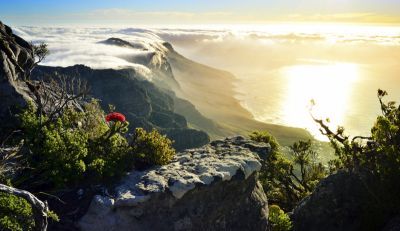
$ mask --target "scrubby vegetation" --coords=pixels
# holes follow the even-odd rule
[[[300,141],[296,142],[290,147],[291,151],[291,158],[285,157],[281,150],[280,146],[274,137],[267,132],[253,132],[250,136],[251,139],[258,142],[265,142],[270,144],[272,151],[268,156],[263,165],[263,168],[260,174],[260,179],[270,203],[278,205],[286,211],[291,211],[300,200],[312,192],[319,180],[326,176],[326,171],[322,164],[317,162],[316,153],[312,148],[312,143],[310,140],[306,141]]]
[[[319,181],[326,176],[326,170],[322,164],[317,162],[317,153],[313,150],[311,141],[299,141],[290,146],[291,154],[290,158],[286,157],[283,153],[279,144],[273,136],[266,131],[260,132],[256,131],[249,135],[251,140],[268,143],[271,145],[271,152],[267,157],[260,172],[260,180],[267,195],[270,206],[269,217],[270,229],[274,231],[286,231],[291,230],[292,224],[287,212],[291,212],[298,202],[311,193]]]
[[[34,103],[19,116],[21,125],[18,135],[7,141],[14,146],[9,152],[3,152],[3,141],[0,156],[0,183],[14,186],[36,192],[40,190],[55,190],[111,182],[133,168],[142,169],[157,165],[167,164],[174,157],[175,151],[171,146],[173,142],[155,130],[148,132],[138,127],[132,135],[127,134],[129,124],[124,115],[113,111],[106,116],[95,99],[88,103],[85,98],[88,89],[79,81],[68,83],[64,79],[54,80],[49,83],[30,80],[30,72],[48,54],[47,45],[32,46],[36,60],[26,73],[20,68],[23,73],[23,78],[32,96]],[[362,217],[365,229],[379,229],[390,218],[398,214],[400,205],[398,177],[400,173],[400,107],[394,102],[383,102],[387,92],[379,89],[378,98],[382,113],[375,121],[369,137],[359,136],[352,137],[345,135],[343,126],[334,131],[326,124],[329,120],[314,119],[321,127],[321,132],[328,137],[335,151],[337,158],[329,162],[329,172],[345,171],[362,176],[366,190],[370,196],[367,200],[360,197],[368,211],[364,211]],[[267,132],[253,132],[249,137],[255,141],[269,143],[272,149],[264,163],[259,177],[269,200],[269,226],[272,231],[286,231],[292,229],[292,223],[288,215],[298,203],[312,192],[320,180],[327,176],[328,170],[319,162],[310,140],[296,142],[289,147],[290,155],[286,157],[276,139]],[[33,230],[35,226],[34,209],[28,201],[10,193],[0,192],[0,230]],[[58,220],[58,216],[48,209],[46,204],[45,211],[48,217]]]
[[[0,230],[24,231],[28,231],[33,230],[35,223],[33,217],[32,208],[30,204],[24,199],[7,193],[0,192]]]
[[[51,122],[44,114],[41,120],[37,119],[36,109],[32,106],[21,115],[24,143],[30,153],[26,155],[28,167],[18,181],[19,185],[41,186],[45,183],[52,182],[54,187],[73,186],[84,181],[101,182],[115,176],[120,176],[125,172],[133,168],[135,164],[142,167],[144,162],[147,166],[167,164],[176,152],[171,146],[172,142],[167,138],[154,130],[148,133],[139,127],[131,137],[132,142],[130,144],[124,134],[128,131],[128,122],[124,120],[105,119],[104,114],[96,100],[85,105],[84,110],[80,112],[72,108],[66,109],[62,115]]]
[[[365,189],[370,196],[362,204],[369,210],[362,213],[363,227],[367,230],[378,230],[392,217],[398,214],[400,206],[398,177],[400,173],[400,107],[394,102],[384,102],[383,98],[387,95],[386,91],[378,90],[378,99],[381,107],[382,115],[378,116],[371,130],[371,136],[367,137],[361,136],[352,137],[345,135],[343,127],[338,127],[336,131],[332,131],[327,124],[329,119],[323,120],[314,118],[315,122],[320,125],[322,133],[328,137],[337,157],[329,162],[329,170],[316,161],[316,153],[312,148],[312,141],[299,141],[290,146],[291,156],[286,158],[282,153],[279,145],[273,136],[266,132],[254,132],[249,136],[253,141],[264,142],[271,144],[272,151],[265,161],[260,178],[270,204],[269,222],[272,230],[290,230],[291,222],[285,212],[291,212],[301,199],[310,194],[320,180],[326,177],[328,173],[332,174],[338,171],[347,171],[352,174],[359,174],[364,181]]]
[[[387,91],[379,90],[377,94],[381,109],[382,114],[378,116],[371,130],[371,136],[367,137],[361,136],[350,137],[344,133],[344,128],[340,127],[334,132],[327,126],[323,120],[313,118],[321,127],[321,131],[328,137],[338,158],[330,162],[330,167],[331,171],[343,170],[351,173],[360,175],[365,181],[365,190],[370,194],[369,199],[363,202],[364,206],[371,208],[364,212],[365,229],[376,230],[380,229],[387,220],[398,213],[400,206],[400,186],[398,183],[398,178],[400,174],[400,105],[396,105],[394,101],[384,102],[383,98],[387,95]]]
[[[96,100],[87,101],[87,96],[89,89],[86,84],[79,79],[67,80],[61,76],[53,76],[47,81],[31,81],[30,76],[32,71],[49,53],[46,43],[36,46],[32,45],[32,55],[35,59],[26,70],[19,68],[23,81],[26,85],[33,100],[28,108],[19,115],[20,125],[16,130],[0,143],[0,183],[5,191],[0,194],[0,230],[31,230],[37,221],[42,222],[42,218],[33,220],[30,203],[19,197],[21,192],[39,201],[36,197],[27,191],[14,189],[5,185],[12,185],[18,188],[28,190],[37,195],[47,195],[62,200],[56,196],[45,192],[55,192],[76,187],[89,187],[96,184],[106,185],[113,182],[129,170],[165,164],[174,156],[175,151],[171,146],[171,141],[154,130],[148,133],[142,129],[137,129],[134,135],[127,134],[129,124],[124,115],[117,112],[112,112],[106,116]],[[58,220],[57,214],[47,209],[47,204],[43,204],[42,212],[48,214],[43,219],[43,227],[47,226],[47,217]]]
[[[86,104],[81,111],[73,107],[67,108],[57,117],[51,120],[45,114],[37,113],[37,109],[33,104],[20,115],[22,134],[14,139],[13,143],[21,143],[23,147],[19,151],[21,169],[10,176],[2,175],[2,184],[12,182],[15,186],[33,191],[61,189],[78,185],[87,185],[106,182],[117,177],[134,168],[143,168],[168,163],[176,152],[171,146],[172,142],[167,138],[154,130],[150,132],[138,128],[133,135],[126,135],[129,124],[123,115],[115,112],[111,113],[106,117],[96,100],[94,100]],[[13,195],[2,193],[0,197],[1,218],[1,228],[7,230],[30,230],[34,225],[31,213],[31,206],[23,200]],[[58,220],[57,215],[51,211],[48,216]]]
[[[87,105],[85,112],[79,112],[71,108],[66,110],[61,116],[52,121],[45,115],[41,115],[41,121],[37,117],[36,109],[32,106],[21,115],[22,126],[24,142],[30,153],[27,157],[27,164],[30,166],[23,173],[30,178],[25,179],[21,178],[19,183],[29,184],[30,186],[41,185],[46,182],[51,182],[57,187],[71,186],[80,182],[85,178],[87,170],[92,171],[94,175],[100,178],[114,171],[121,171],[120,166],[116,166],[115,162],[119,162],[129,154],[129,149],[126,141],[121,135],[116,133],[109,135],[109,129],[104,119],[100,119],[103,114],[96,101],[94,101]]]
[[[158,165],[162,165],[166,164],[174,157],[175,151],[171,146],[173,142],[164,135],[162,135],[155,130],[148,132],[141,128],[137,128],[132,138],[131,146],[133,149],[134,157],[138,167],[142,168],[147,166]]]
[[[289,216],[277,205],[273,205],[269,206],[269,218],[268,216],[269,226],[270,230],[275,231],[290,231],[292,228],[292,223]]]

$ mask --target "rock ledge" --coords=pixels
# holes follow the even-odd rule
[[[267,223],[267,200],[262,188],[257,182],[257,172],[261,167],[260,160],[270,153],[270,144],[255,143],[240,136],[236,136],[212,142],[200,148],[187,150],[178,154],[170,164],[141,172],[137,171],[130,172],[115,189],[115,196],[95,196],[86,215],[79,221],[79,227],[83,230],[229,230],[265,230]]]

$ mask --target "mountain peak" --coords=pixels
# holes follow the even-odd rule
[[[122,47],[129,47],[137,49],[137,48],[141,49],[141,47],[134,46],[133,44],[129,42],[119,38],[112,37],[98,43],[100,43],[110,45],[114,45]]]

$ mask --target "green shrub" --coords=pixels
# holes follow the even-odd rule
[[[259,179],[267,195],[269,202],[278,205],[286,211],[291,211],[298,202],[306,196],[310,194],[320,179],[324,178],[326,174],[325,168],[320,163],[316,163],[316,154],[312,149],[311,141],[299,141],[294,143],[291,147],[292,160],[288,159],[282,154],[280,146],[274,137],[265,131],[263,132],[254,132],[249,136],[253,141],[269,143],[271,146],[271,151],[265,160],[261,170]]]
[[[93,101],[84,106],[84,112],[78,112],[72,109],[66,109],[61,116],[50,122],[46,116],[42,116],[41,123],[34,107],[32,106],[21,115],[22,126],[24,133],[24,143],[31,153],[27,157],[27,161],[30,167],[26,171],[26,175],[38,182],[46,183],[51,182],[56,187],[61,187],[74,185],[86,180],[89,181],[99,182],[110,177],[118,176],[132,167],[133,158],[127,141],[122,135],[127,129],[128,123],[120,124],[120,122],[115,122],[106,123],[104,113],[101,109],[97,101]]]
[[[43,116],[41,125],[36,115],[36,111],[31,108],[23,113],[21,117],[22,121],[22,127],[25,133],[24,142],[32,153],[28,158],[30,170],[29,175],[37,176],[40,179],[48,179],[48,181],[53,183],[57,186],[63,186],[67,184],[75,183],[82,179],[82,176],[86,169],[84,159],[88,152],[86,143],[88,137],[84,130],[80,129],[77,125],[83,117],[83,113],[75,112],[71,110],[67,110],[62,117],[58,118],[54,121],[48,121],[47,117]]]
[[[279,152],[279,144],[275,138],[275,137],[270,134],[266,131],[254,131],[249,135],[250,139],[254,141],[259,142],[269,143],[271,147],[273,153],[275,153]]]
[[[120,176],[131,168],[133,167],[133,157],[131,153],[131,149],[128,144],[127,140],[119,134],[117,133],[108,138],[103,136],[97,137],[89,141],[89,155],[87,159],[89,173],[99,180],[107,178],[116,176]]]
[[[289,216],[277,205],[271,205],[269,208],[269,214],[268,218],[270,229],[272,231],[290,231],[292,228],[292,223]]]
[[[25,199],[6,193],[0,192],[0,230],[8,231],[26,231],[33,230],[35,223],[33,219],[32,207]]]
[[[136,163],[134,164],[139,168],[146,167],[154,165],[162,165],[166,164],[173,158],[175,154],[175,150],[171,147],[172,141],[168,139],[165,135],[161,135],[158,131],[154,129],[150,132],[146,132],[143,128],[136,128],[134,135],[132,137],[132,142],[131,144],[133,151]]]

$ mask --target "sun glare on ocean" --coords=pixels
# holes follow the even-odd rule
[[[312,98],[316,103],[312,110],[313,115],[319,118],[330,118],[330,122],[331,128],[343,124],[347,108],[351,107],[349,98],[354,84],[359,79],[359,70],[358,65],[349,63],[322,63],[312,64],[297,65],[284,68],[282,75],[287,82],[287,95],[283,102],[282,107],[284,118],[284,123],[292,126],[305,128],[319,139],[324,140],[325,136],[321,135],[316,124],[312,119],[309,113],[310,101]]]

